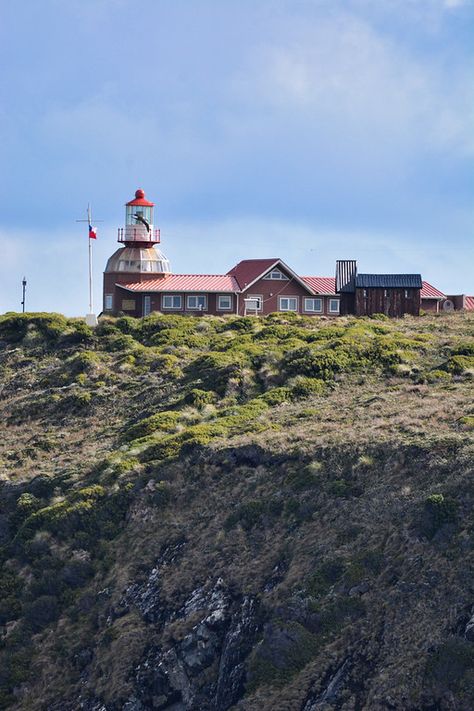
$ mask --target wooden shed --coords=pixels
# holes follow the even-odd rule
[[[420,274],[358,274],[356,262],[352,260],[338,260],[336,268],[336,290],[341,294],[341,314],[351,314],[359,316],[365,316],[382,313],[390,317],[400,317],[406,314],[419,316],[420,310],[422,282]]]

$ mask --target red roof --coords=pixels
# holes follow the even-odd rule
[[[143,282],[135,282],[124,284],[116,284],[121,288],[136,292],[205,292],[234,293],[239,292],[239,286],[235,278],[229,275],[167,275],[163,277]]]
[[[422,283],[421,298],[429,298],[442,299],[446,298],[445,294],[424,280]]]
[[[141,189],[137,189],[135,193],[135,198],[127,203],[126,202],[126,206],[147,206],[151,207],[155,204],[145,199],[145,192]]]
[[[474,296],[466,296],[465,299],[464,308],[469,311],[474,311]]]
[[[244,289],[272,267],[282,261],[278,258],[268,259],[261,259],[243,260],[233,267],[227,274],[233,276],[238,282],[240,289],[244,290]]]
[[[302,278],[316,293],[326,295],[331,295],[335,294],[335,277],[329,277],[307,276]]]

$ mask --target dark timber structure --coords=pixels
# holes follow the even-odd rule
[[[421,274],[358,274],[356,260],[338,260],[336,266],[336,292],[340,294],[340,315],[349,314],[364,316],[382,313],[391,317],[398,317],[408,314],[418,316],[420,312],[422,281]]]

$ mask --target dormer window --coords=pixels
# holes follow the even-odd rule
[[[279,269],[274,269],[271,271],[266,275],[265,275],[264,279],[269,280],[289,280],[287,276],[282,273]]]

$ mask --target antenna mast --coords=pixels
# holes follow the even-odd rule
[[[26,278],[24,275],[22,282],[22,299],[21,304],[22,308],[22,312],[25,313],[25,303],[26,289],[27,283]]]

